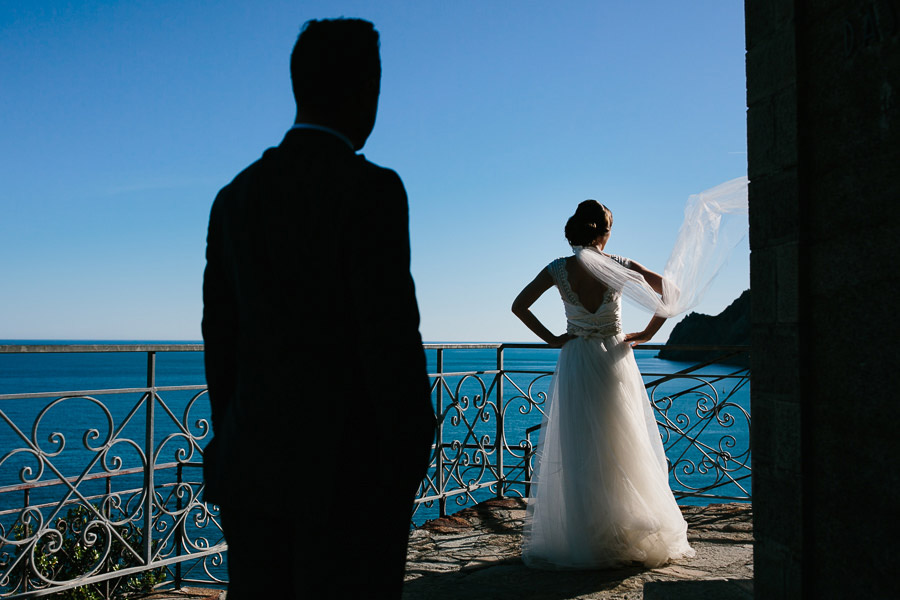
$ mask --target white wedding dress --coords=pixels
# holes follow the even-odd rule
[[[547,267],[564,301],[568,332],[577,336],[562,347],[550,387],[536,459],[537,465],[529,497],[522,558],[529,567],[594,569],[638,562],[651,568],[694,553],[686,538],[687,525],[669,487],[666,458],[652,410],[631,347],[624,343],[620,319],[621,293],[610,287],[600,307],[593,313],[585,308],[569,286],[565,258],[556,259]],[[627,267],[627,259],[612,257],[616,262]]]

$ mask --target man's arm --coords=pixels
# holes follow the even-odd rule
[[[356,275],[351,283],[355,287],[354,297],[365,302],[369,308],[362,317],[361,325],[369,339],[382,343],[420,346],[419,328],[419,315],[414,286],[410,271],[410,256],[407,195],[399,176],[392,171],[381,169],[373,184],[367,217],[361,222],[364,239],[364,254],[358,257],[361,262],[354,269]]]
[[[363,353],[364,379],[374,397],[390,392],[388,397],[381,398],[381,407],[376,413],[386,430],[394,429],[399,436],[433,436],[434,418],[424,352],[419,331],[419,314],[411,272],[407,196],[399,176],[391,170],[379,169],[372,180],[360,233],[365,251],[354,259],[355,264],[349,273],[353,298],[364,301],[365,310],[356,312],[361,341],[370,345]]]

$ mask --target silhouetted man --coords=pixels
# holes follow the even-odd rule
[[[296,123],[278,147],[270,149],[220,191],[212,207],[207,242],[203,326],[206,368],[214,435],[205,452],[206,499],[219,505],[229,552],[229,599],[309,597],[400,597],[412,503],[429,461],[435,426],[418,323],[419,315],[409,265],[407,198],[399,176],[357,155],[374,127],[381,75],[377,30],[366,20],[341,19],[307,22],[291,55],[291,74],[297,107]]]

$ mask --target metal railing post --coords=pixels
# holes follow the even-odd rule
[[[524,454],[524,496],[527,498],[531,496],[531,480],[532,476],[531,459],[533,452],[530,443],[531,439],[530,430],[526,430],[526,439],[529,443],[529,447]]]
[[[436,371],[437,375],[436,384],[436,401],[435,410],[437,422],[436,445],[436,471],[435,475],[437,490],[439,497],[438,503],[439,507],[439,517],[446,517],[446,498],[444,491],[443,435],[443,349],[439,347],[436,351]]]
[[[180,461],[176,468],[177,477],[176,478],[176,514],[179,515],[179,522],[176,533],[176,556],[180,558],[182,554],[182,547],[184,539],[184,531],[186,516],[181,514],[182,508],[181,486],[183,477],[183,465]],[[182,562],[179,560],[175,565],[175,589],[181,589],[182,581]]]
[[[112,476],[105,477],[105,489],[104,508],[103,513],[104,517],[108,520],[111,516],[110,506],[110,500],[112,493]]]
[[[496,388],[497,400],[497,426],[495,447],[497,456],[498,481],[497,490],[497,497],[500,498],[504,497],[505,478],[504,465],[504,437],[503,398],[504,358],[504,348],[502,345],[496,349],[496,356],[497,384]]]
[[[148,351],[147,360],[147,380],[145,442],[146,466],[145,478],[144,519],[144,556],[146,565],[150,564],[152,557],[152,528],[153,506],[155,490],[155,462],[154,431],[155,427],[154,418],[154,413],[156,393],[156,379],[155,375],[156,357],[156,351]]]

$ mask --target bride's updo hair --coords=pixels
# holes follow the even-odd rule
[[[578,206],[574,215],[568,219],[565,228],[565,237],[572,246],[589,246],[599,237],[610,232],[613,220],[611,212],[607,207],[592,199],[588,199],[581,202]]]

